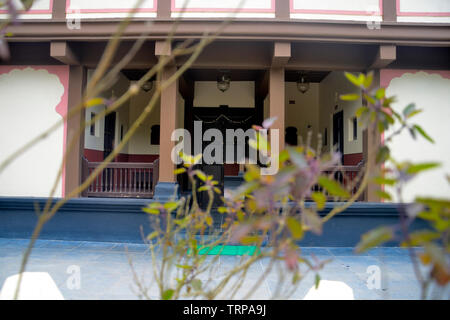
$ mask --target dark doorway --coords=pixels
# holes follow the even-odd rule
[[[114,147],[115,134],[116,114],[115,112],[109,114],[105,117],[104,138],[104,158],[106,158],[113,151]]]
[[[202,136],[205,131],[212,128],[217,129],[221,132],[224,139],[223,150],[223,156],[226,157],[226,129],[242,129],[245,131],[250,128],[256,121],[256,114],[254,108],[231,108],[227,106],[220,106],[219,108],[215,107],[198,107],[192,108],[192,126],[194,121],[202,121]],[[220,183],[216,186],[221,190],[223,195],[224,188],[225,170],[224,164],[207,164],[203,163],[201,166],[201,170],[207,174],[213,176],[215,180]],[[202,192],[199,196],[199,200],[204,207],[208,202],[208,196],[206,192]],[[213,206],[216,207],[222,205],[222,201],[220,196],[216,194]],[[203,142],[203,149],[211,143],[209,142]],[[245,150],[247,155],[249,146],[247,145]],[[235,159],[237,162],[236,152],[235,148]],[[226,164],[225,166],[232,166],[234,165]],[[247,139],[245,144],[248,144]]]
[[[333,147],[334,145],[336,151],[341,153],[341,161],[343,160],[344,148],[344,122],[343,111],[341,111],[333,115]]]

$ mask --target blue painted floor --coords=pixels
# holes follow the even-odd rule
[[[142,244],[45,240],[38,240],[26,271],[33,272],[48,272],[55,282],[65,299],[139,299],[129,261],[131,260],[138,276],[149,289],[148,295],[152,298],[158,299],[158,292],[152,278],[152,267],[151,258],[146,246]],[[364,255],[354,255],[352,248],[322,248],[304,248],[301,253],[307,257],[315,256],[320,260],[331,260],[320,273],[322,279],[340,281],[344,282],[353,289],[354,299],[419,299],[420,289],[415,277],[408,253],[401,248],[377,248]],[[18,272],[22,254],[29,240],[0,238],[0,285],[3,285],[6,278]],[[278,287],[278,271],[269,272],[263,283],[251,298],[256,299],[269,299],[276,294]],[[221,256],[215,276],[205,275],[200,278],[205,282],[217,282],[223,272],[230,269],[239,261],[239,257],[231,256]],[[252,267],[242,288],[250,288],[267,267],[268,261],[263,260]],[[302,299],[314,283],[314,275],[308,275],[290,297],[292,299]],[[371,266],[375,266],[381,271],[382,279],[380,288],[369,289],[367,284],[370,274],[366,271]],[[80,267],[80,288],[70,288],[70,266]],[[443,298],[450,299],[450,293],[447,287]],[[236,294],[235,298],[241,298],[245,296],[244,292]]]

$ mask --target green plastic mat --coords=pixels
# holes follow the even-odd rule
[[[225,246],[216,246],[212,248],[208,247],[203,247],[199,250],[199,254],[202,255],[235,255],[239,256],[246,255],[252,255],[256,254],[260,254],[260,249],[255,246],[239,246],[227,245]],[[188,253],[189,255],[189,250]]]

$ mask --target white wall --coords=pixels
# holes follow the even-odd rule
[[[319,19],[342,20],[367,21],[382,21],[382,16],[381,12],[382,10],[380,0],[317,0],[313,1],[307,0],[292,0],[291,16],[292,19]]]
[[[105,121],[103,117],[95,123],[96,129],[95,135],[91,135],[89,126],[85,128],[85,143],[84,148],[99,151],[104,151],[104,127]],[[122,74],[119,74],[118,79],[114,85],[109,89],[103,92],[100,96],[106,99],[116,99],[125,93],[128,89],[130,85],[130,81]],[[126,103],[116,111],[115,145],[119,144],[120,132],[120,126],[124,125],[124,135],[128,129],[129,117],[129,102]],[[99,106],[94,106],[86,110],[85,115],[86,122],[91,120],[91,113],[99,114],[104,111],[106,105],[97,105]],[[88,70],[88,81],[93,74],[93,70]],[[123,153],[128,153],[128,145],[120,152]]]
[[[18,0],[12,0],[12,2],[15,7],[19,12],[17,19],[52,19],[52,0],[34,0],[31,8],[27,11],[22,13],[24,7],[22,1]],[[0,13],[0,19],[5,19],[10,18],[8,14],[4,13]],[[0,9],[5,10],[4,6]],[[3,0],[2,3],[6,3]]]
[[[309,131],[312,131],[312,139],[313,147],[317,146],[317,135],[319,132],[319,83],[310,83],[310,89],[303,95],[297,88],[297,84],[294,82],[286,82],[285,87],[285,127],[288,127],[292,126],[297,128],[298,137],[300,135],[305,143]],[[296,104],[289,104],[289,101],[294,101]],[[309,125],[311,129],[307,129]],[[299,142],[300,144],[300,137]]]
[[[126,18],[135,6],[136,1],[122,0],[116,0],[112,1],[108,0],[71,0],[68,7],[66,9],[68,19],[88,19],[111,18]],[[140,9],[132,16],[135,18],[153,18],[157,16],[156,0],[143,0],[140,5]]]
[[[439,23],[450,23],[450,0],[429,0],[425,1],[421,0],[399,0],[399,13],[397,17],[397,21],[402,22],[416,22]]]
[[[275,18],[275,10],[274,1],[270,0],[248,0],[244,1],[240,0],[229,0],[225,1],[221,0],[175,0],[172,13],[172,17],[201,18],[222,18],[226,17],[235,18]]]
[[[8,73],[0,74],[0,163],[20,147],[61,119],[55,108],[59,104],[64,93],[64,87],[57,76],[45,70],[38,70],[27,68],[22,70],[14,69]],[[62,125],[44,140],[36,144],[13,162],[6,170],[0,173],[0,196],[37,196],[48,197],[62,161],[64,138],[64,129]],[[62,196],[61,181],[57,189],[56,196]]]
[[[217,82],[213,81],[195,81],[195,90],[194,107],[218,107],[221,105],[228,105],[229,107],[248,108],[255,108],[255,103],[254,95],[255,89],[255,83],[252,81],[231,81],[230,89],[222,93],[217,87]]]
[[[349,125],[357,110],[362,104],[362,100],[360,99],[356,101],[343,101],[338,98],[341,94],[358,93],[361,91],[347,80],[343,72],[331,72],[320,84],[320,96],[319,101],[320,105],[319,118],[319,125],[320,131],[323,135],[326,127],[328,131],[328,146],[327,151],[329,151],[332,146],[333,136],[333,114],[343,110],[344,114],[344,154],[351,154],[363,152],[362,128],[358,124],[357,140],[352,140],[352,135],[350,134]]]
[[[151,127],[160,123],[160,103],[158,101],[149,115],[135,133],[128,145],[128,154],[139,154],[154,155],[159,154],[159,145],[151,145],[150,143]],[[131,99],[129,109],[129,129],[142,112],[149,102],[155,90],[155,84],[150,92],[145,92],[141,89],[138,94]]]
[[[405,201],[411,201],[418,195],[441,197],[448,197],[450,193],[450,187],[444,176],[450,174],[450,141],[449,137],[450,131],[448,122],[450,118],[450,79],[444,78],[438,74],[420,72],[416,73],[406,73],[399,77],[393,79],[387,89],[387,96],[395,95],[398,101],[393,104],[394,109],[401,111],[408,104],[415,103],[423,112],[413,118],[414,122],[420,125],[436,141],[433,145],[420,137],[415,142],[407,132],[399,136],[389,144],[393,157],[399,161],[423,162],[438,161],[443,164],[442,168],[423,173],[408,184],[405,196]]]

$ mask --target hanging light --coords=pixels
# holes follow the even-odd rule
[[[152,90],[153,86],[153,81],[148,81],[144,83],[141,88],[146,92],[148,92]]]
[[[307,92],[309,90],[310,86],[309,82],[305,82],[303,75],[297,82],[297,87],[299,91],[303,94]]]
[[[228,90],[230,88],[230,84],[231,80],[229,76],[224,74],[217,82],[217,87],[220,91],[224,92]]]

